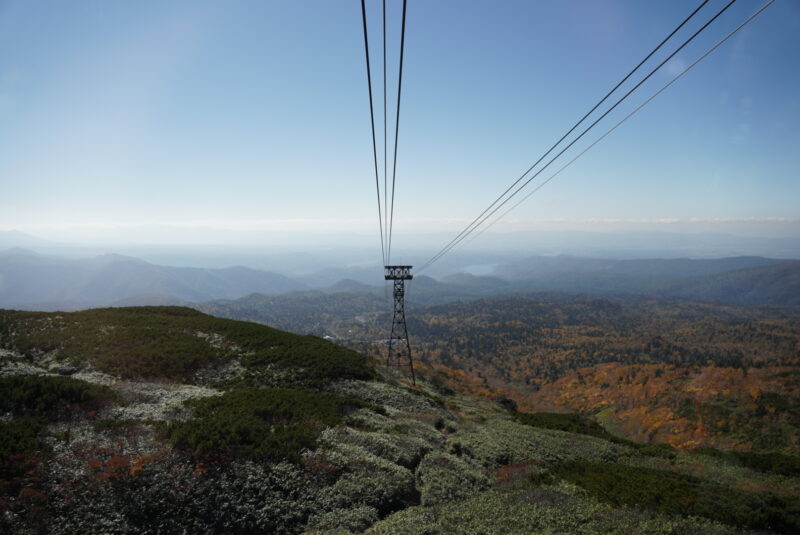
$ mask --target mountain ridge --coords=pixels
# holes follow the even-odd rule
[[[237,266],[219,269],[160,266],[137,258],[114,254],[78,259],[40,255],[29,251],[17,249],[0,253],[0,307],[29,306],[38,303],[49,303],[51,308],[82,308],[86,306],[107,306],[120,301],[146,295],[168,296],[180,302],[242,297],[257,290],[263,293],[282,293],[308,289],[305,285],[280,274]]]
[[[483,275],[459,272],[438,278],[418,274],[408,285],[408,306],[426,305],[506,295],[554,292],[603,296],[636,295],[744,304],[797,306],[800,302],[800,262],[751,256],[714,259],[669,258],[624,260],[563,256],[533,257],[496,266],[494,271]],[[221,268],[201,268],[162,266],[133,257],[111,254],[76,259],[38,254],[26,249],[17,248],[0,252],[0,306],[33,310],[78,309],[101,306],[201,303],[222,299],[233,300],[257,293],[268,295],[365,294],[387,298],[386,281],[375,284],[352,278],[342,278],[328,285],[311,287],[297,278],[240,266]]]

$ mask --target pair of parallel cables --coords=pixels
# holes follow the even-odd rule
[[[517,195],[556,160],[568,150],[634,92],[729,8],[737,1],[731,0],[697,30],[600,116],[523,183],[518,186],[530,173],[615,92],[646,62],[707,4],[709,0],[705,0],[696,8],[633,69],[618,83],[531,166],[481,213],[454,238],[430,259],[418,269],[418,273],[429,267],[461,243]],[[702,55],[663,86],[550,177],[538,185],[524,197],[487,226],[483,227],[473,239],[492,226],[536,192],[631,117],[695,66],[770,6],[776,0],[768,0],[765,4],[737,27],[716,43]]]
[[[381,245],[382,262],[384,266],[390,263],[392,238],[394,209],[400,110],[402,86],[407,0],[403,0],[399,60],[399,68],[396,106],[391,188],[391,202],[389,202],[387,124],[387,70],[386,25],[386,0],[383,0],[382,20],[383,48],[383,186],[383,207],[381,200],[381,190],[380,185],[374,108],[367,18],[365,0],[361,0],[362,18],[371,121],[374,166]]]

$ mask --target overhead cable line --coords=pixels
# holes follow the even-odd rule
[[[386,0],[382,1],[382,23],[383,45],[383,157],[384,195],[384,214],[388,214],[387,178],[387,86],[387,70],[386,47]],[[388,224],[383,232],[387,234],[385,239],[388,243]],[[384,262],[388,264],[388,255]]]
[[[393,157],[393,165],[392,186],[390,210],[390,214],[388,217],[388,224],[389,228],[388,235],[387,264],[390,260],[393,228],[394,205],[395,197],[396,169],[397,165],[397,152],[399,133],[399,126],[402,85],[404,50],[407,0],[403,0],[400,53],[399,60],[399,69],[395,129],[395,133]]]
[[[378,161],[376,145],[374,110],[369,51],[365,0],[361,0],[363,30],[368,84],[372,138],[373,153],[378,210],[381,241],[381,251],[383,264],[387,263],[387,256],[384,242],[383,219],[381,208],[381,199],[379,183],[378,166]]]
[[[569,149],[604,118],[643,84],[656,72],[702,32],[731,6],[737,1],[731,0],[727,4],[685,41],[665,59],[654,68],[639,82],[585,129],[574,139],[512,193],[498,204],[497,203],[507,192],[502,195],[455,238],[421,267],[418,273],[427,268],[451,250],[479,227],[514,197],[565,152]],[[525,177],[536,165],[536,163],[509,188],[510,190]],[[560,144],[561,140],[544,155],[546,156],[556,146]],[[538,163],[544,158],[540,158],[537,162]]]
[[[386,0],[382,1],[382,23],[383,45],[383,151],[384,201],[384,214],[388,214],[387,175],[387,116],[387,70],[386,47]],[[388,290],[388,286],[384,283],[384,297],[385,301],[389,302]],[[388,241],[388,223],[383,231],[386,235],[384,241]],[[384,267],[388,262],[388,257],[384,259]]]
[[[598,108],[648,60],[692,18],[701,9],[707,4],[709,0],[704,0],[674,29],[643,59],[599,101],[587,112],[554,144],[532,165],[521,175],[479,215],[441,250],[441,253],[460,238],[463,234],[471,232],[471,227],[490,210],[518,184],[532,170],[546,157]]]
[[[705,0],[696,8],[635,67],[590,110],[577,122],[531,166],[521,175],[477,217],[422,267],[420,271],[440,258],[470,234],[485,221],[485,215],[499,202],[565,139],[612,94],[626,81],[701,9],[709,0]],[[668,58],[652,71],[636,86],[619,100],[576,139],[572,143],[578,139],[609,113],[665,63],[710,23],[710,21],[703,27]],[[737,0],[733,0],[714,17],[715,18]],[[502,202],[503,204],[516,194],[516,192]],[[491,217],[496,210],[493,210],[487,217]]]
[[[769,0],[769,1],[723,38],[716,43],[701,56],[683,70],[648,98],[591,144],[573,158],[547,179],[538,185],[523,198],[488,225],[480,230],[473,238],[475,239],[502,219],[528,199],[545,185],[552,180],[578,159],[591,149],[644,107],[704,59],[735,34],[759,15],[776,0]]]

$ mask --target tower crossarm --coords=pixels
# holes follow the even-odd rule
[[[410,273],[412,266],[406,265],[386,265],[385,268],[385,280],[410,280],[414,277]]]

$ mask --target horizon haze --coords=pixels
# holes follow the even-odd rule
[[[325,239],[307,236],[357,232],[367,249],[378,250],[379,242],[360,13],[358,2],[177,2],[162,4],[26,2],[13,0],[0,3],[0,230],[19,230],[54,241],[90,244],[293,245],[318,246]],[[397,159],[396,253],[406,256],[419,234],[441,234],[438,248],[446,244],[555,140],[695,6],[694,2],[653,3],[577,0],[554,4],[512,1],[501,4],[474,2],[410,3],[408,14],[402,116]],[[502,234],[539,230],[606,230],[721,233],[765,237],[800,237],[798,162],[800,103],[799,95],[800,6],[778,1],[545,188],[490,229]],[[762,5],[750,0],[735,3],[600,124],[598,133],[619,120]],[[674,39],[687,39],[718,6],[707,5]],[[397,4],[389,3],[389,43],[399,36]],[[571,159],[598,137],[594,130],[563,156]],[[380,2],[366,2],[369,22],[379,28]],[[493,248],[490,231],[462,249]],[[650,68],[666,58],[672,44],[659,51],[643,68]],[[376,100],[381,89],[379,58],[373,65]],[[389,68],[387,88],[392,101],[396,74]],[[398,50],[389,46],[387,62],[396,65]],[[530,186],[543,181],[555,166]]]

